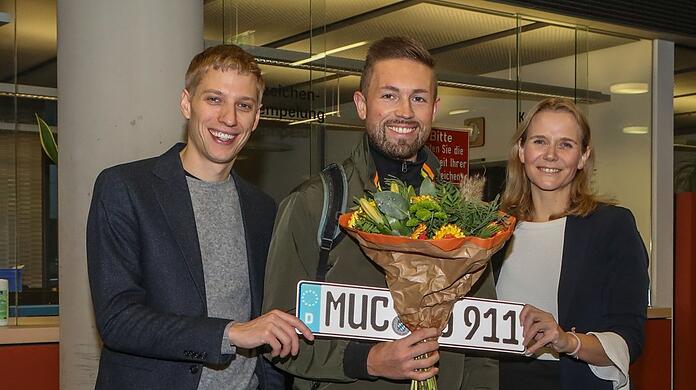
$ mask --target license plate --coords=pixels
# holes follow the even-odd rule
[[[401,339],[411,332],[402,324],[393,308],[393,301],[388,289],[352,285],[307,281],[300,281],[297,286],[296,316],[304,322],[315,335],[332,337],[382,341]],[[522,342],[522,327],[519,321],[519,316],[524,304],[477,298],[465,298],[455,304],[447,326],[438,341],[441,346],[515,353],[525,352]]]

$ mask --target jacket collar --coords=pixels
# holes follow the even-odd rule
[[[590,231],[586,228],[582,228],[585,218],[574,216],[568,216],[566,222],[561,268],[559,280],[558,303],[559,312],[558,319],[559,324],[563,326],[571,326],[574,324],[568,324],[568,320],[576,288],[583,277],[583,259],[590,244]]]
[[[161,207],[162,212],[181,252],[200,298],[202,302],[206,303],[206,297],[203,268],[193,209],[185,174],[179,153],[186,145],[182,143],[178,143],[158,158],[152,171],[155,176],[161,179],[161,181],[153,181],[152,188]]]
[[[179,153],[183,150],[186,145],[185,143],[177,143],[170,148],[167,152],[158,157],[152,172],[159,178],[168,181],[177,181],[177,179],[181,179],[185,185],[184,171],[181,159]]]
[[[366,132],[351,154],[351,158],[355,164],[358,174],[363,186],[363,190],[373,192],[377,190],[373,180],[376,172],[377,172],[373,158],[371,154],[369,140]],[[440,163],[436,157],[425,145],[418,154],[425,153],[425,163],[435,172],[436,178],[439,178]]]

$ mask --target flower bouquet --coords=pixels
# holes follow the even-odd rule
[[[367,256],[384,270],[388,287],[394,300],[395,309],[403,323],[412,331],[422,328],[436,328],[442,331],[447,323],[454,303],[465,296],[483,273],[492,255],[502,247],[513,231],[515,218],[499,211],[497,197],[492,203],[483,202],[478,194],[483,186],[483,178],[468,178],[459,186],[446,182],[434,183],[427,178],[423,182],[417,195],[414,188],[397,179],[386,180],[390,189],[369,194],[357,200],[357,206],[350,212],[340,216],[339,223],[349,235],[355,238]],[[410,389],[437,389],[436,378],[425,381],[413,381]]]

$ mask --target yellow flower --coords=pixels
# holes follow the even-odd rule
[[[434,235],[433,239],[454,238],[459,238],[465,236],[464,234],[458,226],[451,224],[446,224],[441,227]]]
[[[418,196],[414,196],[410,198],[410,203],[413,204],[422,201],[430,201],[435,202],[435,200],[432,196],[428,195],[420,195]]]
[[[410,238],[415,239],[427,239],[427,226],[424,224],[419,224],[412,233],[410,237]]]
[[[348,225],[349,228],[355,228],[357,221],[359,217],[360,209],[353,212],[349,220]]]
[[[382,224],[384,223],[382,215],[378,210],[376,204],[373,199],[369,201],[364,198],[360,198],[358,201],[361,209],[364,213],[376,223],[378,224]]]

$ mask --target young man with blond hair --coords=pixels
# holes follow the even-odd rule
[[[259,67],[250,55],[235,45],[221,45],[204,50],[193,59],[186,74],[186,84],[181,96],[180,109],[187,122],[187,143],[175,145],[161,156],[112,167],[102,172],[96,181],[87,228],[88,269],[97,326],[103,342],[96,388],[101,389],[277,389],[283,387],[282,378],[256,351],[257,347],[270,346],[272,356],[296,355],[299,347],[296,328],[311,340],[312,333],[292,315],[276,310],[260,315],[264,269],[275,211],[273,200],[239,177],[232,169],[236,158],[258,123],[264,85]]]

